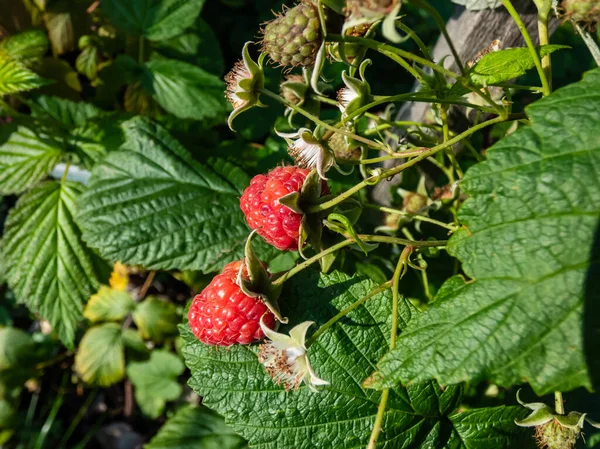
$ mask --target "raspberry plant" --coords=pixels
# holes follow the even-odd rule
[[[152,423],[156,427],[145,443],[148,449],[189,448],[533,448],[568,449],[585,444],[581,433],[599,427],[600,411],[589,405],[598,384],[598,273],[600,69],[576,64],[577,79],[562,83],[560,58],[584,58],[568,45],[550,44],[550,20],[560,19],[570,44],[584,48],[570,31],[577,30],[597,63],[600,56],[594,37],[600,4],[592,0],[534,0],[538,33],[531,35],[512,0],[458,2],[474,9],[499,8],[511,17],[525,44],[505,49],[501,41],[468,43],[481,51],[472,61],[462,60],[453,41],[446,59],[434,60],[424,23],[435,23],[449,40],[438,3],[421,0],[303,0],[286,3],[265,1],[239,12],[234,1],[208,5],[202,0],[35,2],[16,0],[10,6],[12,24],[0,20],[0,190],[4,224],[1,243],[3,302],[0,306],[0,445],[22,448],[86,447],[107,419]],[[421,121],[407,121],[398,110],[413,103],[427,103],[427,113]],[[235,27],[250,16],[253,26],[244,44]],[[98,417],[95,411],[112,403],[121,404]],[[77,411],[65,410],[64,402],[81,404]],[[40,396],[50,407],[37,409]],[[597,433],[586,443],[594,448]]]

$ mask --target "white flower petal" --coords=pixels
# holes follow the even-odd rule
[[[294,346],[294,342],[290,336],[277,332],[273,330],[266,326],[263,320],[264,314],[260,320],[259,324],[263,332],[268,338],[274,342],[279,343],[283,343],[290,347]]]
[[[304,348],[305,346],[306,335],[308,328],[315,323],[311,321],[307,321],[297,325],[292,329],[291,329],[289,334],[292,340],[299,346]]]

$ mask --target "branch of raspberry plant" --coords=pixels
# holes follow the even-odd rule
[[[387,149],[384,145],[358,135],[339,127],[333,126],[321,120],[317,117],[311,114],[276,94],[266,89],[262,88],[257,91],[277,101],[295,111],[303,115],[310,120],[328,130],[337,133],[347,136],[355,140],[363,143],[373,148],[380,149],[386,151]]]
[[[443,141],[444,143],[450,140],[450,135],[448,119],[447,112],[447,108],[443,105],[439,106],[440,113],[440,117],[442,122],[443,130]],[[456,158],[452,146],[445,149],[446,154],[458,176],[460,180],[463,178],[464,174]],[[454,182],[454,179],[450,179],[450,183]]]
[[[510,0],[502,0],[503,4],[515,22],[521,33],[526,43],[538,72],[542,85],[543,96],[548,96],[551,92],[550,85],[535,46],[521,18]]]
[[[322,258],[345,247],[356,243],[355,238],[349,238],[324,250],[312,257],[297,265],[275,280],[272,285],[276,286],[282,284],[296,274],[305,269]],[[399,238],[384,236],[359,234],[358,238],[364,242],[383,243],[396,244],[414,247],[445,247],[448,241],[413,241]]]
[[[449,231],[454,232],[460,227],[453,223],[446,223],[430,218],[430,217],[414,214],[404,211],[383,206],[375,205],[376,204],[363,203],[362,206],[382,212],[409,217],[415,220],[431,223],[449,230]]]
[[[552,0],[534,0],[535,3],[538,10],[538,33],[541,46],[549,44],[549,36],[548,23],[552,7]],[[543,57],[541,61],[541,65],[544,70],[550,89],[552,89],[552,78],[551,57],[549,53]]]
[[[396,344],[398,320],[399,293],[398,289],[400,280],[405,272],[407,260],[414,248],[407,246],[403,250],[396,266],[392,280],[392,317],[390,341],[390,350],[394,349]],[[367,449],[375,449],[379,435],[382,429],[382,425],[389,395],[389,389],[383,390],[375,422],[368,445]]]
[[[335,206],[367,186],[376,184],[382,180],[395,175],[442,150],[459,142],[468,136],[486,127],[509,120],[517,120],[526,116],[522,113],[517,113],[504,116],[500,116],[477,125],[471,128],[451,139],[424,152],[420,155],[398,166],[381,172],[366,179],[334,198],[319,204],[309,207],[307,213],[313,213],[326,210]]]

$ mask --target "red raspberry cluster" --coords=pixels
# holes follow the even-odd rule
[[[265,324],[270,328],[276,328],[275,316],[260,298],[246,295],[236,282],[242,261],[236,261],[225,266],[221,274],[217,275],[203,291],[194,298],[188,314],[189,324],[194,334],[205,344],[227,346],[234,344],[248,344],[266,338],[259,325],[262,316]],[[240,199],[240,205],[250,227],[256,230],[266,241],[280,250],[298,250],[298,240],[303,214],[298,213],[279,203],[279,199],[291,193],[300,191],[310,170],[300,168],[293,166],[283,166],[274,169],[265,175],[256,175]],[[327,184],[323,180],[322,195],[330,193]],[[243,268],[242,276],[248,280],[247,267]]]

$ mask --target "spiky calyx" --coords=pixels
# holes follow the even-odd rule
[[[572,20],[592,29],[595,29],[600,21],[600,0],[563,0],[561,7],[564,12],[564,17],[568,19]]]
[[[575,447],[576,441],[579,433],[573,429],[561,426],[556,420],[552,420],[542,425],[536,427],[536,432],[535,436],[537,445],[541,449],[571,449]]]
[[[309,67],[314,65],[317,53],[322,43],[322,36],[319,16],[317,7],[308,1],[304,1],[286,10],[275,19],[267,23],[263,31],[263,49],[273,61],[287,67],[295,67],[300,66]]]

